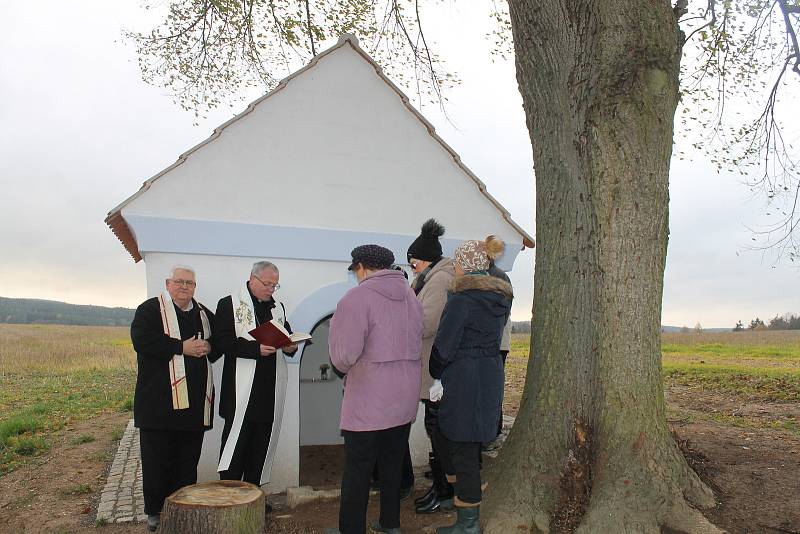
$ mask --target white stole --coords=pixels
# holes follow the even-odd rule
[[[174,355],[169,364],[170,383],[174,410],[189,409],[188,388],[185,367],[184,354]],[[173,301],[168,293],[163,293],[158,297],[161,311],[162,324],[165,334],[174,339],[182,341],[178,320]],[[211,426],[211,414],[213,406],[213,375],[211,365],[206,357],[207,377],[204,407],[204,426]],[[209,339],[211,335],[210,323],[204,309],[198,304],[202,327],[202,339]]]
[[[218,471],[228,470],[238,440],[252,389],[256,366],[256,359],[236,357],[235,362],[235,410],[230,432],[223,448],[218,467]],[[269,481],[281,427],[288,379],[288,368],[282,351],[279,349],[274,356],[267,356],[276,358],[275,396],[273,422],[269,443],[260,481],[262,485]],[[236,336],[249,340],[255,340],[248,332],[256,328],[256,321],[252,298],[245,283],[236,294],[231,294]],[[283,305],[275,299],[275,306],[272,310],[272,318],[283,325],[285,321]]]

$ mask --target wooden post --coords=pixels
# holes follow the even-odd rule
[[[265,526],[265,497],[260,488],[248,482],[221,480],[188,486],[180,489],[168,497],[164,504],[159,532],[166,534],[180,534],[194,532],[209,534],[262,534]]]

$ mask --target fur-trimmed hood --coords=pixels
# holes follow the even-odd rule
[[[513,300],[513,290],[511,284],[493,276],[487,275],[465,275],[456,277],[452,280],[449,291],[453,293],[457,293],[470,290],[491,291]]]
[[[451,283],[450,292],[453,298],[459,297],[468,299],[485,311],[488,315],[498,317],[508,314],[512,305],[513,293],[511,285],[505,281],[489,275],[465,275],[455,277]]]

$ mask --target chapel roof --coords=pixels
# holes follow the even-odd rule
[[[349,46],[374,68],[377,74],[400,98],[406,109],[422,122],[430,136],[442,146],[451,156],[458,167],[473,181],[480,192],[491,202],[501,215],[519,234],[525,247],[534,247],[534,238],[510,218],[510,214],[487,190],[486,186],[461,160],[460,156],[437,134],[434,127],[411,103],[407,95],[383,73],[382,69],[369,54],[360,47],[357,38],[350,34],[343,34],[334,46],[318,54],[306,65],[280,81],[274,89],[249,104],[245,110],[216,128],[209,137],[180,155],[177,161],[144,182],[139,190],[109,212],[105,220],[107,224],[136,262],[142,259],[135,236],[122,214],[121,210],[149,189],[154,182],[160,179],[169,172],[182,164],[196,151],[218,138],[227,127],[249,114],[260,104],[272,96],[286,88],[293,79],[316,66],[321,59],[344,46]]]

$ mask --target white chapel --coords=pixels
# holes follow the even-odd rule
[[[280,267],[280,297],[293,330],[312,333],[312,343],[303,345],[293,359],[288,357],[288,385],[275,458],[267,491],[276,492],[299,484],[301,447],[343,444],[338,428],[342,383],[334,374],[320,371],[329,358],[327,350],[328,321],[342,295],[356,283],[347,272],[352,247],[373,242],[392,249],[399,264],[406,264],[406,249],[419,234],[422,223],[433,216],[447,228],[441,245],[448,256],[461,241],[496,234],[507,242],[506,252],[497,265],[509,272],[520,249],[533,246],[533,238],[518,225],[395,85],[391,82],[353,36],[345,35],[331,48],[317,55],[308,65],[281,81],[274,90],[250,104],[243,112],[215,129],[209,138],[179,156],[178,161],[146,181],[136,193],[109,212],[106,222],[135,260],[145,262],[148,297],[160,294],[172,265],[185,264],[195,268],[198,281],[196,298],[213,310],[218,300],[245,282],[254,262],[267,259]],[[223,422],[217,414],[213,429],[206,434],[198,479],[215,479]],[[427,444],[421,411],[412,430],[412,452],[415,465],[427,462]],[[222,359],[213,367],[218,392],[222,368]],[[174,202],[189,193],[193,202],[185,204]]]

